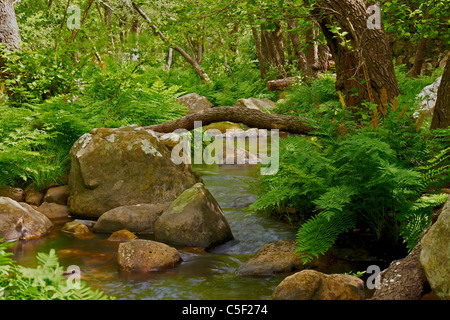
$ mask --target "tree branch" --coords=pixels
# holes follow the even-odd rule
[[[223,107],[217,107],[201,112],[192,114],[173,121],[161,124],[146,127],[144,128],[163,133],[169,133],[179,129],[185,129],[189,131],[195,129],[194,122],[201,121],[203,126],[213,123],[218,122],[228,121],[236,123],[242,123],[252,128],[267,129],[278,129],[281,131],[297,134],[307,134],[317,129],[311,124],[312,120],[307,118],[285,115],[264,113],[258,110],[241,107],[235,107],[225,106]]]

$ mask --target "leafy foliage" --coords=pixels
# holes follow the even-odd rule
[[[64,268],[59,265],[58,257],[53,249],[48,253],[37,253],[38,266],[35,268],[27,268],[16,264],[16,262],[10,258],[11,254],[6,250],[13,245],[13,243],[0,241],[0,300],[101,300],[114,299],[113,297],[109,297],[99,290],[95,290],[87,286],[85,282],[81,281],[75,284],[70,279],[66,279],[63,274]]]
[[[417,242],[419,234],[430,221],[433,209],[444,201],[444,196],[439,193],[440,189],[449,183],[450,157],[448,146],[450,133],[448,128],[431,132],[423,128],[423,122],[413,117],[414,108],[400,107],[397,98],[392,103],[373,107],[373,112],[365,117],[360,128],[355,128],[353,120],[348,120],[348,114],[344,103],[339,106],[322,105],[323,111],[309,110],[300,105],[297,112],[303,115],[314,113],[320,122],[318,133],[323,134],[319,138],[303,137],[290,137],[280,142],[280,169],[278,175],[261,178],[257,187],[259,197],[250,209],[271,213],[292,222],[298,222],[297,244],[299,253],[305,261],[324,253],[333,245],[340,235],[355,228],[370,228],[376,238],[393,237],[394,241],[403,240],[410,251]]]

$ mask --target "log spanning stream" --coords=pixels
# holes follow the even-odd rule
[[[172,299],[183,300],[260,300],[269,299],[274,289],[288,274],[260,277],[236,275],[236,269],[243,264],[260,248],[267,243],[281,239],[290,238],[294,240],[296,229],[269,217],[249,212],[248,207],[256,198],[249,185],[258,178],[259,169],[251,166],[200,166],[193,169],[201,174],[206,186],[215,197],[222,208],[229,223],[235,239],[215,248],[212,252],[207,253],[178,248],[183,260],[181,264],[170,270],[145,274],[121,274],[118,269],[117,260],[118,243],[107,241],[108,234],[94,234],[91,238],[80,239],[59,230],[66,221],[56,224],[51,233],[40,239],[18,242],[13,249],[15,259],[19,264],[30,267],[36,267],[36,253],[41,252],[48,253],[53,247],[56,251],[61,265],[66,268],[73,265],[77,266],[81,269],[82,280],[87,282],[89,286],[100,289],[106,293],[119,299],[134,300],[168,300]],[[150,234],[146,239],[152,239]]]

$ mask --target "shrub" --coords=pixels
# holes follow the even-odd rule
[[[18,265],[15,261],[10,258],[11,254],[6,250],[14,244],[10,242],[3,242],[0,238],[0,300],[107,300],[116,299],[113,297],[109,297],[99,290],[95,290],[87,286],[86,282],[80,281],[76,285],[70,280],[65,278],[63,274],[64,269],[59,263],[55,250],[52,249],[48,254],[42,253],[37,253],[38,266],[35,268],[28,268]]]
[[[390,104],[385,104],[375,108],[362,127],[356,130],[347,124],[352,123],[337,115],[327,114],[328,118],[322,117],[319,126],[324,128],[315,132],[323,135],[317,138],[305,137],[293,137],[280,141],[280,170],[276,176],[263,177],[258,184],[259,199],[251,206],[252,210],[271,212],[275,212],[291,221],[301,221],[297,236],[298,250],[305,261],[324,253],[332,246],[341,234],[357,227],[370,228],[377,239],[390,235],[395,241],[402,239],[409,250],[413,248],[421,231],[430,221],[433,208],[446,200],[439,193],[440,188],[449,183],[450,155],[450,129],[431,131],[422,128],[423,119],[415,119],[411,116],[414,111],[399,107],[397,99]],[[295,210],[286,210],[293,206]]]

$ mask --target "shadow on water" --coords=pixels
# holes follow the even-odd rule
[[[260,300],[269,299],[274,289],[286,275],[263,277],[240,276],[236,274],[237,268],[244,263],[264,244],[281,239],[295,238],[295,228],[265,216],[250,214],[246,208],[257,198],[251,190],[249,183],[256,180],[258,175],[258,168],[249,166],[198,166],[193,169],[201,174],[206,186],[220,204],[229,223],[235,239],[217,247],[211,252],[198,252],[179,247],[183,262],[175,268],[161,272],[155,272],[147,274],[123,274],[118,271],[117,262],[117,252],[118,244],[105,240],[109,235],[98,234],[86,239],[79,239],[61,231],[64,221],[55,224],[53,231],[44,238],[17,243],[13,249],[15,259],[21,264],[27,266],[36,266],[36,252],[49,252],[51,248],[56,250],[61,265],[66,266],[77,265],[82,270],[82,279],[91,286],[102,290],[107,294],[122,299],[137,300],[154,299],[200,300],[204,299],[223,300]]]

